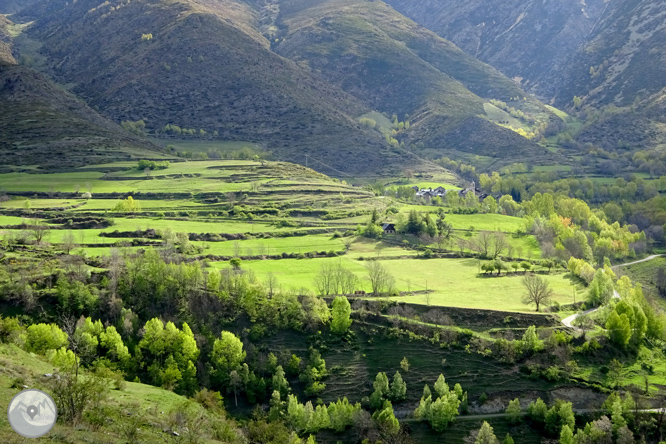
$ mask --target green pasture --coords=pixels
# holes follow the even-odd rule
[[[205,243],[208,247],[203,254],[210,255],[231,256],[235,254],[237,248],[240,248],[240,256],[268,255],[272,255],[284,253],[300,253],[330,251],[341,251],[345,248],[341,239],[334,239],[329,235],[310,235],[308,236],[303,236],[283,238],[277,238],[255,239],[239,241],[209,242]],[[203,242],[193,242],[193,244],[203,244]]]
[[[484,214],[480,213],[474,214],[457,214],[447,213],[445,219],[449,223],[456,229],[492,231],[513,232],[524,227],[524,221],[522,218],[498,214]],[[401,213],[407,214],[413,211],[421,213],[429,213],[436,214],[441,207],[425,205],[402,205],[399,209]],[[445,212],[450,209],[444,208]]]
[[[111,232],[116,230],[121,231],[126,231],[154,229],[165,230],[169,228],[174,232],[199,233],[249,233],[285,231],[286,230],[293,231],[295,228],[278,228],[263,222],[246,222],[229,220],[212,222],[183,220],[140,218],[113,218],[114,225],[104,230]]]
[[[196,161],[172,163],[167,169],[151,171],[149,175],[134,168],[110,173],[105,173],[87,168],[72,172],[47,174],[9,173],[0,175],[0,189],[7,191],[63,192],[86,191],[90,188],[93,195],[97,193],[128,192],[212,192],[251,191],[251,181],[261,185],[280,178],[281,169],[261,171],[259,162],[237,160],[217,161]],[[314,184],[326,184],[333,190],[357,191],[318,176],[308,176],[305,187]],[[293,171],[298,175],[303,175],[302,171]],[[302,185],[304,182],[294,182]]]
[[[245,147],[248,147],[256,151],[261,149],[260,145],[252,142],[242,141],[203,140],[188,140],[180,139],[158,138],[151,138],[151,140],[159,145],[175,147],[177,151],[201,152],[216,151],[221,152],[238,151]]]
[[[398,290],[405,291],[432,290],[427,301],[425,295],[391,297],[394,300],[431,305],[514,311],[533,311],[533,308],[522,303],[524,288],[521,282],[523,276],[522,272],[494,277],[490,277],[479,275],[479,259],[398,259],[380,261],[395,278]],[[323,264],[341,264],[355,273],[361,280],[360,289],[370,292],[370,286],[366,278],[365,262],[345,256],[336,258],[247,261],[243,262],[244,269],[253,271],[261,281],[271,272],[276,276],[280,284],[287,288],[305,288],[313,290],[315,277]],[[571,281],[562,274],[544,275],[554,292],[554,301],[565,304],[574,302]],[[210,264],[215,268],[221,269],[229,266],[228,262],[218,262]]]
[[[521,302],[525,291],[521,282],[523,274],[510,272],[499,277],[479,275],[479,259],[432,259],[430,260],[396,261],[386,261],[382,262],[395,277],[401,290],[431,290],[435,291],[430,296],[430,303],[434,305],[515,311],[529,311],[533,309]],[[565,305],[573,302],[573,292],[570,280],[561,274],[544,275],[554,292],[553,300]],[[428,303],[425,296],[420,294],[415,296],[395,297],[391,299],[423,304]]]
[[[499,231],[507,233],[515,231],[524,227],[524,220],[521,218],[497,214],[473,214],[469,215],[455,214],[447,214],[445,220],[452,225],[454,229],[467,229],[487,231]]]
[[[508,122],[508,125],[515,128],[522,128],[526,130],[530,129],[528,125],[525,124],[520,120],[510,115],[510,114],[494,105],[488,102],[483,104],[484,110],[486,114],[486,118],[494,123],[504,122]]]
[[[29,220],[30,219],[22,217],[8,216],[0,215],[0,225],[19,225]]]
[[[541,172],[562,171],[571,171],[571,166],[567,165],[548,165],[546,166],[534,166],[533,171],[536,172]]]

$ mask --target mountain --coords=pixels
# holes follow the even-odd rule
[[[340,0],[285,0],[270,2],[226,0],[177,0],[166,2],[151,0],[116,0],[100,4],[92,0],[40,2],[15,14],[18,20],[32,23],[26,31],[29,38],[39,42],[44,71],[113,122],[144,120],[150,132],[160,132],[167,124],[204,131],[221,139],[256,142],[282,159],[303,163],[306,155],[318,161],[327,174],[335,174],[335,170],[354,173],[402,170],[421,161],[399,146],[391,146],[380,131],[359,124],[359,118],[375,111],[398,116],[402,122],[408,114],[411,127],[394,136],[407,147],[425,146],[433,156],[461,152],[491,157],[502,152],[501,162],[510,163],[528,158],[548,159],[548,151],[513,131],[490,122],[485,108],[490,99],[512,102],[512,106],[540,114],[545,121],[555,116],[499,71],[460,50],[457,46],[401,15],[382,1]],[[482,135],[474,145],[460,136],[462,128]]]
[[[666,57],[666,4],[660,1],[650,0],[619,0],[610,2],[603,15],[583,46],[576,52],[569,66],[565,82],[556,99],[560,103],[566,103],[575,95],[583,98],[584,104],[599,107],[610,104],[620,107],[635,105],[649,105],[653,95],[658,94],[666,87],[666,67],[663,62]]]
[[[411,127],[398,136],[399,140],[436,149],[462,151],[491,156],[500,151],[508,163],[525,155],[546,154],[546,150],[512,131],[490,123],[479,116],[485,116],[484,103],[491,99],[510,100],[520,98],[518,107],[531,107],[544,114],[550,113],[541,104],[530,98],[511,80],[492,67],[469,56],[453,44],[401,15],[382,1],[346,0],[311,1],[303,0],[287,0],[280,3],[280,11],[272,47],[275,52],[291,59],[361,100],[367,106],[389,115],[394,114],[401,120],[408,114]],[[463,129],[484,134],[474,145],[456,135]]]
[[[386,0],[397,10],[440,35],[451,40],[469,54],[485,61],[520,83],[522,87],[546,102],[571,111],[583,110],[581,119],[586,120],[583,130],[575,137],[580,144],[590,143],[610,149],[621,145],[631,148],[657,147],[666,142],[664,95],[666,84],[666,48],[663,44],[666,39],[666,4],[656,0],[529,0],[525,1],[511,0],[499,3],[486,0],[459,2],[452,0]],[[582,101],[574,108],[573,97],[579,97]]]
[[[15,64],[17,63],[13,55],[13,48],[11,36],[9,30],[10,21],[5,18],[6,17],[0,15],[0,65]]]
[[[586,41],[608,4],[606,0],[510,0],[499,2],[488,0],[470,0],[463,2],[452,0],[385,0],[398,11],[454,43],[469,54],[493,66],[509,77],[518,80],[524,88],[547,101],[554,96],[563,85],[557,73],[561,74],[570,64],[570,58]]]
[[[163,156],[154,145],[142,138],[128,133],[119,126],[105,119],[74,96],[59,87],[43,75],[23,66],[0,66],[0,161],[5,165],[39,165],[44,168],[63,168],[111,161],[115,159],[150,158],[159,158]]]
[[[0,0],[0,14],[12,14],[20,11],[32,5],[38,1],[36,0]]]
[[[35,20],[28,34],[43,43],[40,52],[48,58],[49,72],[59,83],[71,85],[71,90],[93,107],[116,122],[143,119],[150,130],[159,131],[167,124],[219,133],[219,138],[261,143],[282,159],[303,162],[306,154],[337,169],[353,172],[365,172],[412,162],[413,157],[387,144],[382,135],[359,124],[358,117],[371,110],[353,96],[309,73],[294,62],[271,51],[269,41],[261,34],[258,13],[247,4],[229,0],[180,0],[167,2],[150,0],[118,0],[102,3],[91,0],[72,2],[54,0],[37,4],[21,13],[23,20]]]

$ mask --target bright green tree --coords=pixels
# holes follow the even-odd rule
[[[506,411],[510,423],[515,424],[520,423],[522,414],[520,403],[519,399],[517,398],[511,401],[510,401],[507,407]]]
[[[219,339],[214,340],[213,349],[210,355],[210,360],[213,367],[213,371],[218,381],[221,382],[226,380],[231,371],[238,370],[245,359],[246,353],[243,349],[243,344],[239,338],[231,332],[226,331],[222,331]]]
[[[400,426],[399,422],[395,416],[394,413],[391,402],[386,400],[380,410],[375,412],[372,417],[379,426],[384,430],[390,434],[396,434],[400,431]]]
[[[631,323],[627,315],[623,313],[620,316],[615,310],[610,313],[605,326],[612,342],[613,342],[621,347],[626,347],[632,335],[631,327]]]
[[[530,403],[527,409],[527,414],[533,421],[537,423],[544,424],[546,419],[546,415],[548,411],[547,406],[541,398],[538,398],[535,403],[534,401]]]
[[[55,324],[45,324],[41,323],[31,325],[26,329],[25,348],[27,351],[39,354],[44,354],[49,350],[57,350],[68,345],[68,335]]]
[[[399,402],[404,400],[406,396],[407,387],[399,371],[396,371],[390,386],[390,392],[389,396],[392,402]]]
[[[565,424],[562,428],[560,435],[559,444],[573,444],[575,443],[572,428]]]
[[[199,355],[199,351],[193,333],[186,322],[181,332],[171,321],[165,325],[159,318],[154,318],[146,323],[144,327],[144,335],[137,348],[137,358],[146,368],[152,384],[171,389],[175,388],[177,392],[185,394],[192,394],[197,387],[195,363]]]
[[[538,337],[535,326],[529,326],[523,335],[521,342],[521,346],[524,353],[530,354],[539,351],[543,348],[543,342]]]
[[[475,442],[475,444],[499,444],[499,441],[495,435],[493,429],[488,422],[484,421],[481,427],[478,432]]]
[[[331,326],[331,332],[338,334],[343,334],[347,332],[352,323],[350,318],[351,312],[351,307],[348,300],[345,296],[337,296],[333,302],[331,312],[332,317]]]
[[[561,400],[556,400],[555,404],[547,411],[545,418],[545,427],[547,432],[554,436],[558,435],[564,425],[569,426],[572,430],[575,426],[575,419],[571,402],[565,402]]]
[[[288,382],[285,376],[285,373],[282,366],[277,366],[275,373],[272,378],[272,384],[271,386],[274,391],[279,393],[283,399],[287,396],[290,391],[290,387]]]
[[[383,372],[378,373],[374,382],[373,383],[374,392],[372,394],[370,398],[370,402],[373,409],[378,409],[382,407],[384,401],[390,394],[390,390],[389,381],[387,375]]]

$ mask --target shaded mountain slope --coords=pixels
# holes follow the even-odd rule
[[[618,106],[627,106],[637,104],[662,90],[666,85],[666,66],[664,62],[666,55],[666,3],[654,0],[620,0],[610,2],[604,15],[597,25],[587,42],[576,54],[570,64],[564,86],[556,97],[559,104],[568,103],[574,95],[582,97],[585,105],[601,106],[611,104]]]
[[[0,14],[12,14],[20,11],[32,5],[39,0],[0,0]]]
[[[293,62],[270,51],[269,44],[258,30],[257,13],[247,5],[229,0],[174,1],[164,2],[146,0],[99,2],[88,0],[80,0],[72,5],[62,1],[44,2],[25,12],[25,17],[39,15],[29,34],[43,42],[42,52],[50,58],[52,73],[58,81],[74,85],[72,91],[115,121],[143,119],[151,130],[159,131],[167,124],[219,133],[219,138],[258,142],[276,153],[280,159],[302,162],[308,154],[338,169],[350,172],[372,171],[405,163],[405,155],[387,145],[381,135],[358,124],[357,118],[370,109],[352,96],[308,73]]]
[[[485,113],[483,105],[486,100],[493,98],[507,101],[514,97],[524,98],[526,94],[512,81],[493,68],[466,54],[454,45],[403,16],[381,1],[335,0],[313,2],[302,0],[286,0],[280,3],[280,15],[278,41],[272,45],[275,51],[296,61],[327,80],[359,98],[370,107],[391,115],[395,112],[401,121],[406,113],[410,116],[411,128],[399,136],[401,140],[412,143],[422,143],[428,147],[456,149],[484,154],[489,151],[504,153],[509,161],[532,150],[541,154],[546,150],[515,133],[491,124],[483,125],[484,143],[473,146],[456,137],[447,137],[447,133],[456,130],[465,122],[466,128]],[[529,99],[524,104],[543,109],[537,101]]]
[[[589,0],[582,2],[578,0],[510,0],[502,2],[487,0],[471,0],[463,2],[455,0],[385,0],[402,13],[441,36],[450,40],[466,52],[495,67],[508,76],[521,81],[524,88],[546,99],[555,96],[562,83],[558,75],[552,75],[553,71],[560,74],[568,66],[570,58],[585,42],[608,3],[603,0]]]
[[[0,71],[0,161],[5,165],[38,165],[51,169],[55,169],[105,162],[117,159],[146,158],[158,158],[162,156],[153,145],[143,139],[131,134],[100,116],[86,105],[69,93],[65,92],[44,76],[22,66],[1,66]]]

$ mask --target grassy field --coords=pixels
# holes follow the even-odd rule
[[[1,203],[0,207],[37,217],[49,210],[64,210],[64,215],[107,217],[119,200],[94,198],[95,193],[134,191],[144,216],[111,217],[113,225],[107,228],[73,230],[77,249],[89,257],[108,255],[113,247],[143,236],[138,232],[149,229],[188,233],[247,234],[246,240],[213,242],[192,241],[195,246],[204,246],[201,256],[231,256],[237,253],[244,257],[283,254],[302,254],[316,252],[345,251],[347,238],[333,237],[333,231],[345,232],[359,224],[366,225],[368,208],[384,209],[396,205],[404,215],[410,211],[436,212],[439,207],[403,204],[388,198],[377,198],[362,188],[353,187],[298,166],[276,162],[263,165],[254,161],[216,160],[206,161],[173,162],[167,169],[154,171],[149,179],[130,162],[91,166],[67,173],[47,174],[13,173],[0,175],[0,188],[7,191],[37,192],[42,191],[53,193],[52,198],[31,198],[31,212],[24,212],[25,198],[20,197]],[[398,291],[433,289],[428,302],[423,296],[400,297],[415,303],[523,311],[531,310],[521,302],[522,291],[521,276],[479,277],[479,261],[472,259],[417,259],[418,251],[404,246],[402,236],[389,236],[386,243],[357,237],[343,256],[311,259],[255,260],[244,262],[243,269],[252,270],[260,280],[273,272],[283,287],[314,290],[314,279],[323,263],[341,263],[359,276],[361,289],[370,290],[363,260],[379,258],[395,277]],[[454,236],[470,239],[481,230],[508,232],[507,242],[513,248],[512,257],[540,258],[539,247],[534,237],[514,234],[523,227],[523,219],[495,214],[447,214],[446,219],[454,228]],[[223,194],[222,199],[203,202],[196,195],[202,192],[224,193],[229,190],[249,194],[243,202],[248,212],[256,205],[281,205],[280,216],[257,216],[254,221],[214,216],[231,208]],[[559,274],[548,277],[559,303],[571,302],[570,283]],[[452,188],[450,173],[439,172],[412,179],[422,186],[444,185]],[[51,229],[46,238],[45,248],[59,249],[68,229]],[[191,193],[189,197],[165,200],[155,198],[143,199],[141,193],[166,191],[177,193]],[[92,189],[93,199],[64,199],[54,194],[59,191],[71,192]],[[0,216],[0,225],[22,224],[26,217]],[[338,212],[336,219],[320,219],[314,209]],[[135,236],[115,238],[101,235],[116,232],[137,232]],[[326,228],[330,233],[298,235],[302,230]],[[254,238],[253,233],[287,234],[280,237]],[[213,262],[211,266],[218,269],[229,266],[226,262]],[[277,221],[289,221],[289,227],[280,228]],[[455,241],[446,248],[458,250]],[[161,216],[179,215],[178,220]],[[143,247],[131,247],[131,252]]]
[[[240,150],[246,147],[256,150],[260,150],[261,146],[252,142],[242,141],[229,141],[207,140],[187,140],[163,138],[151,138],[152,141],[161,146],[173,146],[178,151],[201,152],[216,151],[221,153]]]
[[[510,311],[533,311],[533,308],[522,303],[524,289],[521,282],[522,272],[495,277],[479,276],[479,261],[475,259],[398,259],[380,261],[395,278],[397,290],[406,291],[432,290],[428,299],[422,294],[394,297],[390,299],[420,304],[424,304]],[[270,272],[276,276],[280,284],[286,288],[315,290],[314,279],[323,264],[341,264],[360,278],[360,289],[370,292],[371,288],[366,278],[367,274],[364,261],[353,260],[350,255],[337,258],[307,259],[287,259],[276,261],[245,261],[242,268],[253,271],[262,282]],[[546,278],[554,292],[553,300],[563,304],[573,303],[572,283],[565,275],[553,273]],[[229,267],[227,262],[212,262],[212,266],[219,269]]]
[[[284,253],[298,253],[330,251],[337,251],[344,250],[344,243],[339,239],[334,239],[329,235],[311,235],[307,236],[283,238],[255,239],[240,241],[212,242],[206,243],[209,248],[203,253],[205,254],[229,256],[233,255],[238,245],[242,256],[267,255],[272,255]],[[203,242],[192,242],[195,244],[203,244]]]

